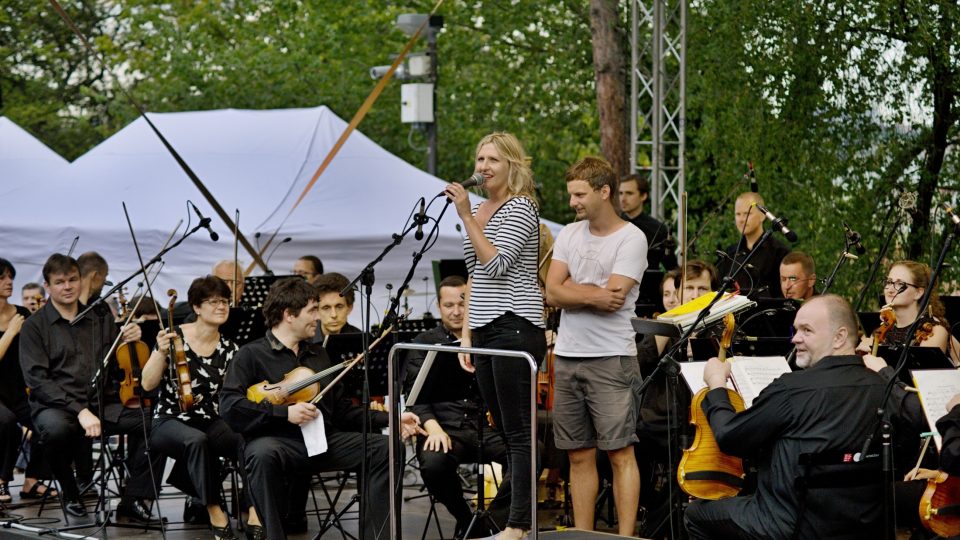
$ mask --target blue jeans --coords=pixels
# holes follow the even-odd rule
[[[531,503],[531,420],[529,408],[531,381],[530,366],[524,358],[477,355],[474,361],[479,389],[484,400],[489,407],[497,429],[506,440],[511,486],[511,503],[507,526],[527,530],[532,528]],[[547,351],[544,330],[509,311],[486,325],[471,332],[471,343],[473,347],[516,351],[530,353],[539,365]]]

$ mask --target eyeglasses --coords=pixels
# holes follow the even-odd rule
[[[883,281],[883,288],[892,287],[898,291],[905,286],[919,288],[917,285],[899,280],[893,280],[887,279]]]
[[[216,298],[212,299],[208,299],[203,301],[203,303],[215,308],[218,307],[225,307],[229,306],[229,300],[222,298]]]

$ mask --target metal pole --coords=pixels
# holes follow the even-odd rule
[[[537,363],[528,352],[479,348],[468,348],[439,345],[426,345],[410,343],[402,343],[393,346],[388,356],[388,386],[390,390],[389,417],[389,501],[391,510],[390,525],[390,539],[401,540],[401,513],[400,503],[402,499],[397,492],[397,463],[401,456],[401,445],[398,422],[400,413],[399,407],[399,366],[394,365],[395,354],[397,350],[411,350],[477,354],[481,355],[514,357],[527,359],[531,371],[530,404],[531,426],[531,506],[532,526],[529,538],[534,540],[538,539],[537,522],[537,415],[536,407]],[[483,497],[482,487],[478,497]]]

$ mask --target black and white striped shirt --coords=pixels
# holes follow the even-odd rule
[[[543,300],[537,279],[539,244],[539,223],[537,209],[533,201],[526,197],[513,197],[505,202],[493,215],[484,228],[484,235],[497,249],[497,254],[485,264],[478,263],[473,245],[468,237],[464,241],[464,250],[467,267],[473,280],[470,292],[468,323],[471,329],[479,328],[491,322],[501,315],[510,312],[524,318],[539,327],[543,327]],[[475,205],[472,213],[478,211]]]

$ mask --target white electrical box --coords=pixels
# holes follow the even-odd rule
[[[401,121],[404,123],[430,123],[434,122],[433,98],[434,92],[432,83],[411,83],[401,85]]]

